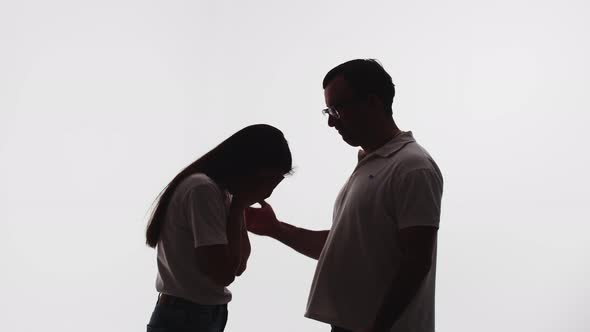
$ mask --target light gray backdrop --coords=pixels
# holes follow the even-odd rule
[[[444,172],[446,182],[439,242],[437,313],[437,331],[587,331],[590,326],[588,216],[590,190],[588,146],[590,71],[589,4],[585,1],[355,1],[79,1],[1,0],[0,5],[0,189],[1,327],[2,331],[143,331],[155,301],[155,252],[142,244],[147,212],[155,196],[179,170],[237,130],[252,123],[270,123],[282,129],[291,145],[297,172],[282,183],[270,200],[282,220],[312,229],[329,228],[333,200],[355,164],[356,150],[344,144],[319,111],[324,105],[321,81],[328,69],[351,58],[378,57],[398,85],[393,114],[402,130],[412,130],[417,140],[431,152]],[[252,236],[253,254],[248,272],[231,286],[235,300],[231,303],[228,331],[329,331],[326,325],[302,317],[315,262],[269,239]]]

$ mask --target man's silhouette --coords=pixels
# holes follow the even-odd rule
[[[328,116],[328,125],[338,131],[344,141],[352,146],[360,146],[358,164],[336,199],[331,230],[315,231],[303,229],[278,221],[271,207],[264,201],[261,208],[249,208],[246,212],[248,228],[253,233],[273,237],[303,254],[318,260],[317,266],[309,297],[305,316],[332,325],[332,331],[398,331],[433,332],[437,232],[439,225],[443,180],[440,170],[429,154],[415,140],[411,132],[400,131],[392,118],[392,103],[395,90],[390,76],[377,61],[357,59],[341,64],[328,72],[323,82],[326,107],[322,112]]]

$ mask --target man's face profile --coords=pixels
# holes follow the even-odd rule
[[[335,128],[345,142],[352,146],[360,146],[363,135],[363,130],[366,120],[362,109],[363,101],[357,95],[347,81],[341,76],[337,76],[327,85],[324,91],[326,106],[336,108],[340,116],[339,120],[329,115],[328,120],[328,125]]]

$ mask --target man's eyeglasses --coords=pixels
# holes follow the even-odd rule
[[[363,98],[359,98],[357,97],[347,102],[336,105],[330,106],[321,110],[323,115],[328,115],[333,118],[336,119],[340,119],[341,117],[341,113],[342,112],[338,111],[347,106],[353,105],[362,102]]]
[[[340,119],[340,114],[336,108],[334,107],[330,107],[322,109],[322,113],[323,115],[327,115],[335,119]]]

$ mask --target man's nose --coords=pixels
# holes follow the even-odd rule
[[[328,115],[328,126],[330,127],[334,127],[336,123],[338,120],[330,115]]]

